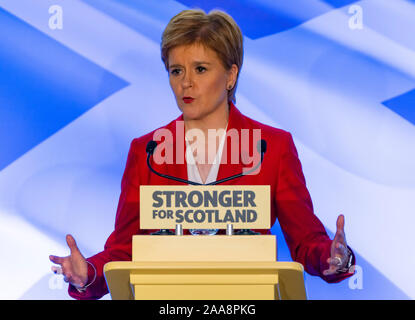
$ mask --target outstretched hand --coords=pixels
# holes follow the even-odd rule
[[[343,269],[347,265],[349,257],[345,235],[344,229],[345,219],[343,215],[339,215],[337,219],[336,226],[337,230],[331,245],[331,252],[330,256],[327,260],[328,265],[329,263],[329,268],[323,271],[323,275],[327,276],[335,274],[341,269]]]
[[[87,284],[88,278],[88,267],[86,259],[83,256],[77,246],[75,240],[71,235],[66,235],[66,241],[68,246],[70,250],[70,255],[65,257],[60,257],[52,255],[48,256],[50,260],[60,266],[52,266],[52,271],[56,274],[63,274],[64,278],[64,281],[69,283],[73,285],[78,288],[82,288]]]

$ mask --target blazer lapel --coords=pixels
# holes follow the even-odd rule
[[[217,180],[220,180],[228,177],[234,175],[241,173],[243,169],[243,165],[241,159],[241,130],[247,124],[244,124],[244,117],[234,105],[232,102],[230,105],[228,125],[227,130],[227,134],[222,155],[221,163],[219,168]],[[240,179],[235,179],[224,183],[225,184],[238,184]]]
[[[172,148],[173,158],[173,164],[168,164],[166,167],[166,174],[183,179],[188,180],[187,167],[186,159],[185,154],[186,150],[185,137],[184,126],[183,115],[182,115],[172,122],[170,128],[168,128],[172,134],[173,138],[173,144]],[[170,180],[168,182],[170,185],[185,184],[183,183]]]

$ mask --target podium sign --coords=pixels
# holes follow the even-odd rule
[[[184,229],[226,229],[227,224],[232,224],[234,229],[270,229],[270,186],[247,186],[243,185],[237,186],[219,185],[207,186],[155,186],[140,186],[140,229],[174,229],[177,224],[181,224]]]

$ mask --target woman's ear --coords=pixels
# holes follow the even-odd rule
[[[238,68],[236,64],[233,64],[229,70],[228,73],[228,79],[227,86],[228,90],[232,89],[235,86],[239,69]]]

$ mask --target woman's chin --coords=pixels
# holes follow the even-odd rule
[[[201,113],[195,108],[190,106],[187,106],[180,108],[183,114],[184,121],[185,120],[200,120],[201,118]]]
[[[200,120],[203,118],[198,114],[194,113],[183,113],[183,118],[185,121]]]

